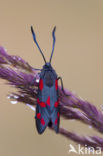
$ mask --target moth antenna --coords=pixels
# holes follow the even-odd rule
[[[31,25],[31,30],[33,37],[33,39],[39,50],[43,58],[45,63],[46,63],[46,60],[42,51],[40,48],[38,43],[36,39],[36,35],[35,34],[32,26]]]
[[[51,63],[52,58],[54,50],[56,38],[55,37],[56,26],[55,26],[52,32],[53,41],[52,52],[51,51],[50,61],[49,62]]]

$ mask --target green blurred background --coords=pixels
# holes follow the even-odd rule
[[[64,86],[70,90],[76,92],[76,94],[96,105],[99,109],[101,104],[103,104],[103,35],[103,0],[51,0],[53,1],[47,0],[10,0],[6,1],[0,0],[0,45],[4,46],[7,50],[9,54],[16,55],[20,56],[27,61],[34,67],[41,68],[44,63],[42,58],[37,48],[34,44],[30,30],[30,26],[33,25],[35,31],[37,36],[37,39],[47,59],[49,59],[52,47],[52,38],[51,34],[52,30],[55,25],[57,26],[56,37],[56,43],[54,55],[52,60],[52,64],[56,70],[57,74],[63,77]],[[0,79],[0,156],[35,156],[33,155],[42,156],[51,156],[55,155],[64,156],[68,156],[69,144],[77,146],[74,142],[54,133],[47,129],[43,135],[38,135],[36,130],[34,116],[34,112],[22,104],[12,105],[6,97],[6,95],[14,90],[14,89],[9,86],[4,85],[4,81]],[[67,121],[61,118],[61,126],[66,128],[70,131],[76,132],[81,135],[96,135],[101,136],[94,129],[90,129],[88,126],[83,124],[78,121]]]

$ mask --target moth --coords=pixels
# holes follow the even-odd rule
[[[33,39],[41,54],[45,63],[42,69],[37,69],[40,70],[39,77],[40,77],[38,90],[37,93],[37,98],[36,113],[35,117],[36,123],[36,127],[39,134],[42,134],[46,128],[48,125],[48,127],[52,127],[55,131],[57,133],[59,132],[60,114],[59,96],[58,84],[58,80],[62,81],[61,82],[62,90],[64,94],[66,94],[64,91],[63,85],[62,78],[57,76],[57,74],[53,68],[51,64],[51,62],[54,50],[56,38],[55,37],[55,32],[56,28],[55,26],[52,32],[53,42],[51,55],[49,61],[50,62],[47,62],[43,53],[36,39],[36,35],[35,34],[32,26],[31,25],[31,30],[33,37]]]

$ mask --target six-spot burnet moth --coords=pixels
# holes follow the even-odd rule
[[[38,43],[36,39],[36,35],[35,34],[32,26],[31,25],[31,30],[35,44],[36,44],[43,58],[45,63],[42,69],[40,69],[40,73],[39,74],[40,78],[38,90],[37,97],[36,113],[35,117],[37,130],[39,134],[42,134],[47,126],[52,127],[56,132],[57,134],[59,131],[60,113],[59,99],[58,84],[58,80],[61,80],[61,84],[62,86],[61,88],[64,94],[65,94],[63,87],[62,78],[57,76],[56,72],[55,71],[51,65],[51,62],[54,50],[55,42],[55,32],[56,28],[55,26],[52,32],[53,42],[52,50],[49,62],[47,62],[41,49],[40,48]]]

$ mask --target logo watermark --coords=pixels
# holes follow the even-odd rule
[[[91,155],[95,155],[93,154],[97,155],[95,154],[100,155],[101,153],[101,147],[96,147],[96,149],[93,147],[88,147],[86,144],[83,148],[79,143],[76,149],[72,144],[69,144],[69,147],[68,154],[75,153],[75,154],[84,155],[86,154]]]

